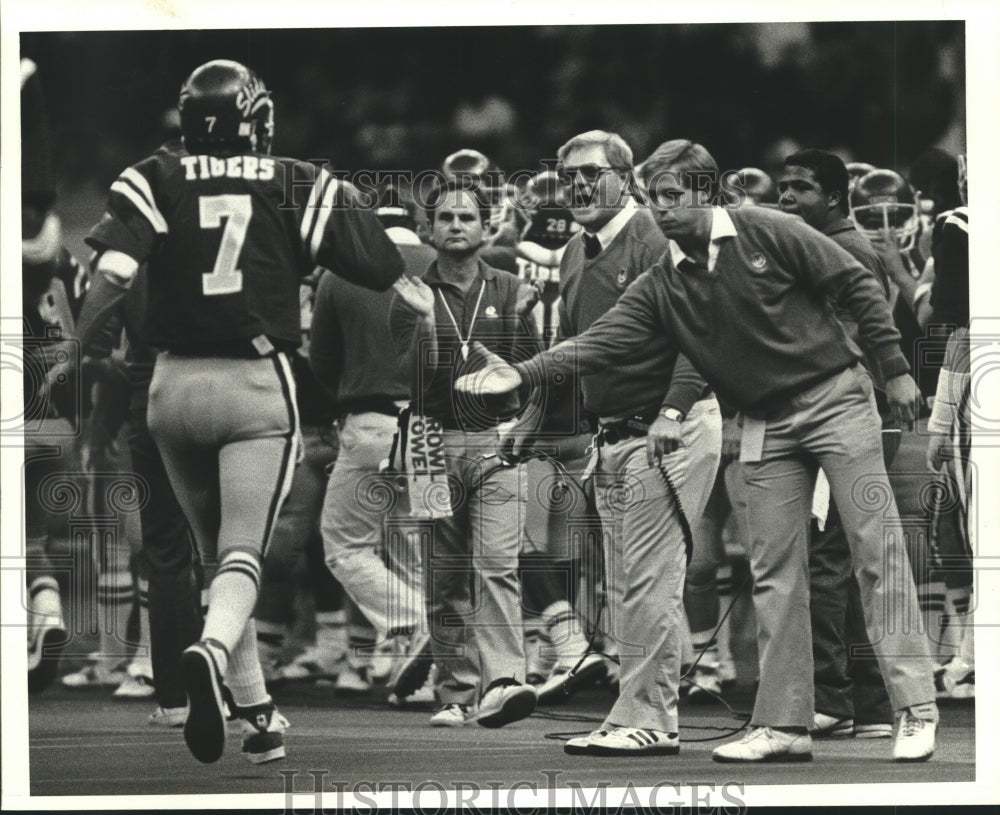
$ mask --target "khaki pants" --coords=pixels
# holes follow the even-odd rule
[[[645,436],[602,447],[596,485],[598,510],[605,528],[605,560],[610,618],[606,625],[617,646],[621,665],[619,698],[605,720],[605,726],[623,726],[678,732],[677,705],[681,655],[680,626],[685,624],[682,599],[686,565],[685,545],[679,517],[660,469],[646,465]],[[715,398],[697,402],[682,424],[683,446],[662,460],[679,496],[685,514],[693,528],[703,511],[714,482],[721,451],[721,415]]]
[[[526,482],[522,467],[499,467],[495,454],[500,436],[496,430],[465,432],[447,430],[444,435],[448,471],[455,483],[458,501],[453,494],[454,515],[434,520],[429,555],[425,560],[425,587],[429,600],[433,658],[438,667],[438,690],[442,703],[476,704],[480,694],[495,680],[505,677],[525,681],[525,665],[518,560],[521,529],[524,523],[527,499]]]
[[[400,630],[421,631],[425,630],[425,615],[419,552],[415,534],[408,534],[413,524],[386,523],[392,513],[394,492],[379,473],[380,462],[388,458],[397,424],[396,417],[371,412],[349,415],[341,422],[339,455],[329,479],[323,504],[321,528],[327,564],[340,583],[375,629],[380,639]]]
[[[897,509],[882,457],[881,427],[869,374],[858,364],[791,398],[787,411],[767,419],[761,461],[744,463],[747,492],[750,553],[760,656],[760,681],[752,722],[759,726],[810,726],[813,720],[814,686],[809,600],[809,539],[812,493],[818,466],[824,470],[849,543],[869,637],[876,652],[894,710],[935,699],[927,639],[919,632],[920,614]]]

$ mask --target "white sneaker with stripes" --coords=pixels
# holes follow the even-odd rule
[[[613,756],[618,755],[676,755],[680,752],[679,733],[671,733],[645,728],[617,727],[610,730],[597,730],[585,737],[570,740],[564,746],[564,751],[569,754],[578,755]]]

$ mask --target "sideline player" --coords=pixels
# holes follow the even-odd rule
[[[430,670],[429,647],[419,552],[407,524],[389,520],[390,503],[372,499],[386,482],[379,472],[382,462],[390,457],[401,411],[409,403],[408,375],[396,356],[387,320],[393,292],[373,293],[323,271],[317,291],[310,348],[310,365],[318,381],[336,401],[341,452],[330,474],[322,504],[321,527],[326,565],[374,628],[377,642],[393,644],[392,689],[398,703],[419,690]],[[416,237],[414,217],[415,203],[392,186],[381,189],[375,212],[404,260],[409,275],[421,275],[434,260],[435,252]]]
[[[42,86],[37,65],[30,59],[21,59],[21,124],[22,322],[24,474],[25,543],[28,689],[38,693],[49,687],[58,675],[60,655],[69,638],[60,595],[60,589],[50,554],[51,541],[49,528],[51,503],[44,496],[66,481],[65,471],[81,469],[68,441],[78,434],[81,419],[79,359],[73,353],[74,323],[86,278],[69,252],[63,246],[60,220],[54,210],[56,190]]]
[[[150,389],[148,423],[206,566],[217,564],[202,639],[182,654],[182,673],[190,707],[183,734],[190,750],[200,762],[214,763],[224,752],[223,677],[231,690],[240,716],[253,728],[242,744],[245,757],[256,764],[284,757],[283,732],[261,672],[251,614],[258,594],[261,560],[296,462],[298,427],[293,380],[287,354],[300,344],[299,280],[320,263],[363,285],[386,290],[401,273],[403,262],[372,214],[357,207],[353,189],[314,165],[269,156],[273,127],[273,102],[261,79],[240,63],[217,59],[196,69],[182,86],[179,102],[184,151],[157,153],[126,169],[112,185],[105,215],[87,239],[99,253],[93,282],[123,298],[141,262],[149,262],[148,342],[160,349]],[[82,338],[102,321],[107,308],[84,307],[80,330]],[[87,302],[113,304],[115,296]]]
[[[101,332],[90,332],[89,343],[82,348],[86,355],[99,358],[109,356],[121,330],[127,339],[125,363],[129,392],[127,396],[129,419],[127,437],[131,468],[148,485],[148,500],[140,507],[141,544],[140,568],[148,572],[149,638],[152,677],[158,706],[148,720],[151,725],[175,727],[183,725],[187,713],[185,694],[180,672],[180,656],[184,649],[199,639],[201,624],[197,586],[201,573],[189,528],[169,482],[160,453],[148,431],[146,420],[149,388],[157,352],[142,340],[147,297],[147,270],[141,268],[131,288]],[[106,287],[93,287],[86,297],[88,301],[112,293]]]

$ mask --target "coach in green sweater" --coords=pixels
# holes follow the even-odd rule
[[[750,729],[741,740],[716,748],[712,757],[722,762],[810,761],[813,693],[808,586],[808,535],[812,488],[818,465],[826,472],[851,548],[869,635],[875,646],[896,716],[893,758],[898,761],[926,761],[934,751],[937,711],[927,642],[906,623],[920,617],[896,507],[883,462],[878,418],[871,378],[860,364],[862,355],[834,314],[830,297],[852,314],[892,406],[909,422],[918,396],[879,282],[851,256],[796,217],[757,207],[723,209],[712,205],[719,193],[719,170],[709,151],[684,139],[663,143],[641,167],[659,229],[674,240],[661,261],[637,279],[616,305],[585,333],[512,368],[497,362],[455,386],[480,392],[516,388],[523,379],[540,384],[569,369],[593,374],[631,357],[655,337],[668,336],[688,357],[722,398],[745,414],[741,459],[745,463],[761,679]],[[679,432],[665,442],[676,445]]]

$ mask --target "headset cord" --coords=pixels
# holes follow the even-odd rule
[[[693,551],[693,537],[690,525],[680,500],[679,493],[662,463],[658,469],[676,508],[685,543],[686,563],[690,563]],[[679,680],[697,684],[689,679],[711,643],[715,642],[718,633],[730,615],[738,598],[749,583],[750,577],[749,572],[736,591],[704,646],[698,651],[692,663]],[[567,686],[588,656],[594,653],[620,666],[620,658],[594,648],[594,643],[600,630],[600,624],[603,608],[603,603],[598,611],[585,652],[568,673],[562,692],[568,697]],[[718,728],[709,726],[699,727],[694,729],[722,730],[722,735],[699,739],[688,739],[688,741],[711,741],[734,736],[746,728],[750,722],[751,714],[744,711],[737,711],[717,692],[697,686],[703,691],[724,705],[730,713],[744,720],[738,728]],[[544,451],[534,448],[519,460],[534,458],[551,463],[565,480],[577,487],[595,513],[597,509],[591,503],[587,492],[575,477],[570,473],[559,459]],[[567,734],[547,734],[545,738],[569,738],[581,733]],[[607,573],[602,571],[602,591],[607,597]],[[599,721],[591,717],[580,717],[580,721]],[[564,720],[573,721],[568,715]],[[535,715],[549,715],[541,712]],[[550,718],[563,718],[554,715]]]

